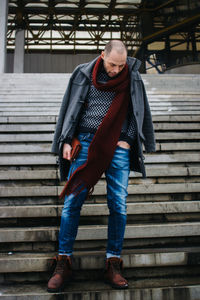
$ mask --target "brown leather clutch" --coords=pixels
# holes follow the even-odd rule
[[[77,157],[81,149],[81,144],[79,140],[77,139],[79,138],[74,137],[71,144],[72,148],[71,153],[71,162],[75,160]]]

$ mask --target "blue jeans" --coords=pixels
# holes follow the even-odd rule
[[[105,172],[107,187],[107,202],[109,210],[108,229],[107,253],[114,255],[120,255],[122,248],[126,223],[126,204],[128,181],[130,169],[130,150],[122,148],[117,146],[112,160],[108,168]],[[59,238],[59,254],[64,254],[71,255],[73,251],[73,246],[77,233],[81,208],[87,195],[87,192],[85,188],[77,197],[72,194],[65,196],[64,206],[62,211]],[[81,165],[87,160],[88,149],[94,135],[90,133],[81,133],[78,137],[81,143],[82,148],[78,157],[72,164],[69,172],[69,176]]]

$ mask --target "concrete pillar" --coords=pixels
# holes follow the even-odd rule
[[[14,61],[14,73],[23,73],[24,71],[24,54],[25,36],[25,30],[21,29],[17,29],[15,35],[15,44]]]
[[[7,36],[7,28],[8,10],[8,0],[1,0],[0,3],[0,73],[4,73],[6,70],[6,54]]]

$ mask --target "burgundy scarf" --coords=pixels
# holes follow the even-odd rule
[[[129,76],[128,65],[126,64],[124,68],[118,76],[105,83],[101,84],[97,82],[97,75],[102,67],[103,60],[99,57],[94,67],[92,75],[92,80],[95,87],[100,90],[105,91],[115,92],[115,96],[109,109],[102,121],[95,134],[89,147],[87,161],[74,172],[67,183],[65,185],[63,190],[60,195],[61,198],[72,193],[76,195],[80,193],[83,189],[87,188],[88,192],[91,190],[101,177],[104,172],[108,167],[113,157],[114,153],[121,131],[122,126],[126,116],[130,97],[129,92]]]

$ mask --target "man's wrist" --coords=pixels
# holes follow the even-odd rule
[[[71,145],[72,141],[72,138],[71,137],[67,137],[62,141],[66,144],[67,144]]]

